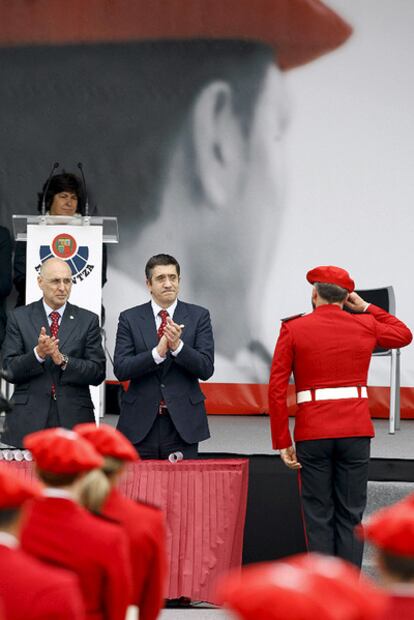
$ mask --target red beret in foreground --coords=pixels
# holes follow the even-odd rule
[[[351,293],[355,288],[355,284],[347,271],[339,267],[328,265],[330,266],[319,266],[309,271],[306,276],[307,280],[312,284],[317,282],[336,285],[345,289]]]
[[[4,509],[17,508],[23,504],[26,500],[31,499],[41,494],[41,486],[35,482],[30,483],[18,475],[14,473],[10,466],[0,465],[0,510]]]
[[[98,427],[93,423],[83,423],[75,426],[74,429],[79,435],[90,442],[98,453],[105,457],[107,456],[127,461],[135,461],[140,459],[137,452],[133,446],[125,436],[114,428],[106,424],[102,424]]]
[[[224,39],[259,41],[274,48],[277,63],[281,69],[289,69],[309,62],[338,47],[346,41],[352,32],[352,28],[337,14],[319,0],[124,0],[120,2],[104,2],[100,0],[71,0],[70,4],[65,0],[15,0],[0,4],[0,45],[91,43],[155,40]]]
[[[368,540],[381,549],[390,553],[414,558],[414,502],[411,498],[408,500],[404,500],[390,507],[385,508],[375,513],[361,526],[357,527],[357,532],[360,537]]]
[[[359,581],[356,569],[336,558],[322,558],[313,554],[302,554],[287,561],[259,564],[246,568],[240,573],[233,573],[223,579],[218,591],[219,596],[226,606],[236,611],[243,620],[285,620],[289,618],[297,620],[343,620],[352,618],[352,620],[373,620],[378,618],[385,605],[386,597],[366,580]]]
[[[38,469],[52,473],[61,474],[74,474],[96,468],[100,468],[103,464],[103,459],[88,441],[73,431],[61,428],[53,428],[40,431],[27,435],[24,440],[24,444],[25,448],[31,451],[34,460]]]
[[[339,598],[344,611],[349,607],[347,614],[344,613],[343,617],[358,620],[367,620],[379,617],[384,608],[386,598],[377,586],[367,578],[353,565],[339,558],[315,553],[302,553],[287,559],[287,563],[306,570],[320,587],[320,593],[326,603],[330,606],[335,606],[335,601]]]

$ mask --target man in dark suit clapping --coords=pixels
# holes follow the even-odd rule
[[[47,427],[60,426],[71,428],[77,423],[94,421],[93,403],[90,396],[89,385],[99,385],[105,378],[105,355],[102,347],[98,315],[68,302],[72,284],[71,270],[67,263],[53,257],[43,263],[38,280],[39,286],[43,293],[43,298],[36,302],[16,309],[11,313],[8,321],[3,349],[3,365],[10,381],[16,385],[12,399],[13,409],[7,416],[2,441],[21,448],[24,435]]]
[[[200,388],[199,379],[206,380],[213,375],[214,367],[214,344],[209,312],[204,308],[177,300],[180,278],[180,266],[175,258],[166,254],[159,254],[148,260],[145,270],[147,286],[152,298],[150,302],[129,309],[121,313],[118,326],[114,363],[114,373],[120,381],[130,381],[129,389],[123,396],[118,427],[135,446],[142,458],[164,459],[174,452],[181,452],[185,458],[197,458],[198,442],[208,438],[209,432],[204,402],[205,398]]]

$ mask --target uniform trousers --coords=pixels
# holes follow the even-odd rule
[[[303,468],[299,471],[299,481],[308,550],[341,557],[360,567],[362,562],[363,543],[354,536],[354,527],[361,522],[366,503],[367,495],[368,469],[370,453],[370,437],[350,437],[348,438],[324,439],[301,441],[296,443],[297,457]]]
[[[144,439],[133,445],[142,459],[159,459],[161,460],[168,459],[170,455],[180,451],[185,459],[196,459],[198,456],[198,443],[189,443],[185,442],[177,431],[167,409],[162,414],[157,416],[152,427]]]

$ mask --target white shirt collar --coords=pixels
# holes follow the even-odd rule
[[[48,487],[44,489],[43,488],[42,494],[47,497],[52,498],[68,499],[74,501],[74,499],[73,494],[69,491],[65,489],[58,488],[52,487]]]
[[[46,314],[47,317],[49,318],[50,313],[56,311],[54,312],[58,312],[60,314],[60,318],[62,318],[64,312],[67,304],[67,302],[61,307],[55,310],[47,305],[43,298],[42,300],[43,304]]]
[[[19,542],[17,538],[13,535],[7,532],[0,531],[0,545],[2,545],[12,549],[16,548],[19,546]]]
[[[153,313],[155,318],[158,316],[160,311],[164,309],[160,306],[152,299],[151,300],[151,305]],[[178,300],[177,298],[168,308],[165,308],[172,319],[177,306]]]

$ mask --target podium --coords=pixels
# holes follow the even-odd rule
[[[101,316],[102,296],[101,274],[102,270],[102,243],[119,243],[117,217],[85,216],[78,215],[70,216],[45,215],[13,215],[13,231],[16,242],[26,242],[26,303],[28,304],[39,299],[41,292],[37,283],[37,278],[42,263],[50,258],[55,257],[67,262],[72,272],[72,289],[70,297],[71,302]],[[103,386],[96,387],[90,386],[91,396],[94,404],[96,420],[104,415],[104,391]]]

